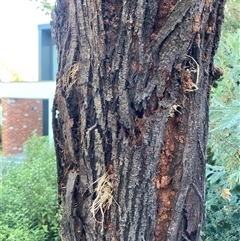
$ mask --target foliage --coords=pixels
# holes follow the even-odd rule
[[[203,230],[204,234],[202,238],[206,241],[222,240],[227,241],[240,241],[240,226],[239,222],[240,218],[240,150],[240,100],[240,44],[239,40],[240,34],[240,2],[232,0],[227,3],[225,14],[225,22],[222,31],[222,36],[217,54],[215,60],[216,65],[224,70],[224,74],[220,80],[215,83],[212,92],[210,111],[210,129],[208,145],[208,161],[206,173],[207,178],[206,213],[206,221]]]
[[[50,14],[52,9],[53,9],[53,5],[50,3],[54,1],[49,0],[36,0],[36,2],[38,2],[40,6],[37,7],[40,9],[41,9],[41,11],[45,12],[46,15],[49,15]],[[29,0],[32,1],[34,0]]]
[[[235,31],[235,30],[240,28],[240,5],[239,0],[228,0],[225,9],[225,22],[223,26],[223,32],[230,32],[234,33]]]
[[[2,168],[2,177],[0,189],[1,194],[0,199],[0,240],[7,241],[42,241],[46,240],[56,241],[60,240],[59,235],[59,213],[57,203],[57,196],[56,192],[57,188],[55,159],[53,149],[50,145],[48,139],[45,137],[38,137],[34,134],[24,145],[24,153],[26,157],[21,163],[15,163],[10,160],[3,161]]]
[[[15,82],[22,82],[24,81],[22,77],[20,72],[15,70],[7,65],[7,64],[1,61],[0,60],[0,65],[3,69],[5,71],[10,75],[10,81]]]
[[[224,75],[217,84],[217,88],[214,88],[212,92],[210,116],[209,153],[211,157],[210,164],[227,167],[230,175],[228,179],[231,188],[237,185],[240,185],[240,174],[238,171],[238,178],[232,179],[231,177],[232,173],[237,171],[240,164],[240,135],[239,137],[240,129],[240,52],[240,44],[239,39],[240,33],[240,29],[236,29],[232,32],[222,32],[222,40],[220,44],[218,53],[215,60],[216,64],[224,70]],[[225,25],[229,24],[226,20]]]
[[[240,230],[239,226],[240,214],[240,208],[239,204],[240,200],[240,186],[236,186],[235,188],[231,190],[231,194],[227,196],[224,196],[224,192],[230,189],[223,189],[223,186],[227,186],[226,175],[220,177],[219,181],[212,184],[208,181],[207,190],[207,195],[206,200],[207,198],[206,209],[206,222],[203,231],[203,235],[202,237],[204,241],[213,241],[217,240],[232,241],[240,241]]]

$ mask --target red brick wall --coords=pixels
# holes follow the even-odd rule
[[[38,135],[42,135],[42,100],[34,99],[2,99],[2,115],[3,119],[2,128],[2,143],[3,155],[7,155],[21,153],[23,150],[23,143],[30,137],[32,132],[35,131]]]

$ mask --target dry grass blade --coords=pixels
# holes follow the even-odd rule
[[[104,173],[104,174],[92,184],[97,183],[97,185],[94,191],[96,193],[96,197],[94,200],[90,209],[90,211],[92,214],[95,221],[101,223],[102,225],[102,232],[103,230],[104,214],[104,210],[109,209],[111,205],[113,200],[114,200],[113,195],[113,184],[110,178],[108,173]],[[102,216],[101,221],[98,221],[96,218],[96,214],[100,211]]]

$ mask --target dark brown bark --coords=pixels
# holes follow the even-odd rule
[[[204,201],[205,157],[208,128],[208,112],[210,87],[218,74],[213,65],[213,57],[217,48],[223,16],[224,0],[171,0],[128,1],[86,0],[57,0],[57,4],[53,12],[52,32],[58,48],[59,71],[57,75],[57,85],[53,111],[53,123],[58,169],[59,199],[62,203],[63,213],[61,222],[62,232],[62,240],[70,241],[87,240],[162,241],[199,240],[200,229],[204,219]],[[94,212],[91,208],[98,200],[102,200],[100,208]],[[97,192],[102,175],[106,181],[101,191]]]

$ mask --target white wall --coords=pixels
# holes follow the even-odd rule
[[[38,81],[38,25],[50,22],[51,18],[50,15],[46,16],[45,13],[38,8],[40,1],[20,0],[0,0],[0,31],[1,29],[0,38],[0,79],[3,81],[10,81],[11,76],[1,63],[20,75],[24,81]]]

